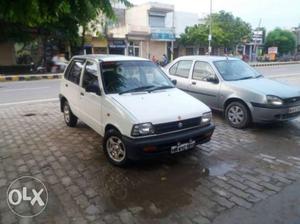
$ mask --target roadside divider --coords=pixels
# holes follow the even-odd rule
[[[18,75],[0,75],[0,82],[13,81],[29,81],[34,80],[51,79],[59,79],[61,78],[63,73],[56,73],[52,74],[36,74]]]
[[[300,64],[300,61],[291,61],[287,62],[260,62],[256,63],[254,62],[250,62],[249,65],[251,65],[253,67],[259,67],[274,66],[287,65],[296,64]]]

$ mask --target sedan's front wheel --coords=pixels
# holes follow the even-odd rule
[[[232,127],[242,129],[242,128],[246,128],[249,124],[251,120],[251,117],[249,112],[247,108],[243,103],[237,102],[231,102],[226,108],[225,113],[225,117],[227,121]]]

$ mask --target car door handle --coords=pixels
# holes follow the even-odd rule
[[[65,87],[68,87],[68,84],[65,84]]]
[[[190,84],[195,85],[196,85],[196,82],[194,81]]]
[[[82,96],[84,96],[84,93],[82,92],[79,94]]]

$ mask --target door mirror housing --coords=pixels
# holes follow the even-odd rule
[[[89,92],[94,93],[100,96],[101,94],[101,92],[99,86],[96,84],[92,83],[86,87],[86,92]]]
[[[174,79],[170,81],[176,86],[177,82],[177,81],[178,80]]]

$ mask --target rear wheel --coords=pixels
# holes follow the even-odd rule
[[[235,102],[230,103],[226,108],[225,113],[225,117],[227,121],[232,127],[242,129],[242,128],[246,128],[250,123],[251,119],[250,113],[249,113],[248,109],[243,103],[235,101]]]
[[[129,161],[128,157],[127,156],[127,150],[125,145],[122,139],[122,135],[117,130],[113,129],[109,129],[106,133],[104,138],[103,141],[103,148],[107,158],[113,165],[120,166],[124,166],[128,165]]]
[[[65,101],[63,107],[63,111],[65,123],[70,127],[75,127],[77,123],[78,118],[72,113],[70,106],[68,102],[69,101]]]

